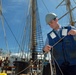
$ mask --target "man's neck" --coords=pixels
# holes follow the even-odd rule
[[[57,30],[61,28],[61,27],[58,23],[57,26],[54,30]]]

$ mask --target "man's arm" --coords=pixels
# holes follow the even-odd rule
[[[76,35],[76,28],[73,26],[71,26],[71,29],[68,33],[68,35]]]
[[[68,32],[68,35],[76,35],[76,30],[72,29]]]
[[[47,37],[44,48],[43,49],[44,52],[49,52],[51,50],[52,46],[49,45],[49,39]]]

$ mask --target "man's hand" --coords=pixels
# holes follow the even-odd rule
[[[73,29],[69,31],[68,34],[69,35],[76,35],[76,30],[73,30]]]
[[[49,52],[51,50],[52,46],[48,45],[46,45],[43,50],[46,52]]]

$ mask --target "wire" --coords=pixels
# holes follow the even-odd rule
[[[6,53],[9,53],[8,42],[7,43],[6,31],[4,25],[4,23],[2,15],[1,16],[2,20],[1,18],[2,22],[2,25],[4,33],[4,35],[6,46],[8,52]]]
[[[47,11],[49,12],[49,11],[43,0],[41,0],[43,3]]]
[[[76,1],[74,0],[73,0],[75,4],[76,4]]]
[[[7,43],[6,31],[4,25],[4,19],[2,15],[2,4],[1,0],[0,1],[0,15],[2,23],[2,26],[4,34],[5,42],[7,50],[7,55],[9,53],[8,42]]]
[[[29,66],[17,73],[16,75],[18,75],[22,72],[26,70],[31,66],[33,65],[29,65]],[[38,59],[37,59],[32,63],[34,64]]]
[[[59,69],[62,75],[64,75],[58,63],[53,55],[53,53],[51,53],[52,57]],[[52,49],[53,51],[53,48]],[[54,63],[54,65],[55,65],[55,64]]]
[[[57,65],[62,75],[64,75],[60,67],[52,53],[51,54],[53,59]],[[65,35],[64,37],[63,37],[52,46],[52,52],[55,45],[56,45],[66,37]]]
[[[21,48],[19,43],[15,36],[8,23],[3,14],[2,15],[7,25],[11,32],[17,43],[19,47],[20,48]]]
[[[62,75],[64,75],[58,63],[52,53],[51,54],[52,56],[59,69]],[[58,44],[61,40],[62,40],[67,36],[65,36],[63,37],[52,46],[52,49],[53,51],[53,47]],[[22,70],[15,75],[17,75],[29,68],[31,65],[29,65],[29,66]],[[38,59],[37,59],[32,63],[34,64]],[[46,53],[45,51],[44,56]]]

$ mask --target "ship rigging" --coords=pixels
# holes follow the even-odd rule
[[[8,57],[8,55],[12,55],[11,52],[13,50],[9,49],[9,43],[6,35],[7,34],[6,31],[7,33],[6,28],[7,28],[12,35],[9,36],[14,38],[13,39],[17,42],[15,44],[18,44],[15,46],[19,47],[14,49],[18,50],[15,52],[18,52],[18,54],[21,60],[19,61],[23,61],[25,58],[25,62],[27,61],[28,63],[27,64],[28,66],[26,67],[24,68],[27,68],[29,66],[30,67],[31,62],[32,64],[31,68],[29,71],[29,69],[28,68],[27,73],[30,73],[30,71],[31,70],[31,73],[36,75],[36,74],[38,75],[42,75],[43,73],[44,56],[45,54],[43,53],[44,41],[42,41],[46,38],[44,36],[43,38],[42,29],[43,26],[41,25],[40,14],[39,12],[40,8],[38,2],[38,0],[29,0],[28,3],[28,9],[26,15],[25,13],[26,17],[27,18],[23,18],[26,20],[24,20],[25,22],[22,27],[22,22],[19,22],[21,20],[17,21],[20,23],[21,26],[18,26],[17,24],[16,28],[15,28],[12,30],[13,27],[10,24],[9,26],[9,22],[6,20],[9,18],[5,17],[5,16],[2,10],[2,5],[3,1],[1,0],[0,1],[0,12],[1,22],[0,24],[2,24],[4,35],[5,42],[6,44],[6,48],[5,48],[7,52],[6,52]],[[76,22],[74,17],[73,15],[73,11],[74,11],[76,7],[75,5],[72,9],[71,5],[72,7],[71,2],[72,4],[71,0],[64,0],[62,1],[57,5],[55,10],[61,7],[58,6],[66,6],[67,12],[60,16],[59,21],[63,19],[64,17],[68,15],[69,19],[69,21],[68,25],[76,26]],[[49,11],[48,8],[45,2],[42,0],[43,5],[47,11],[48,13],[51,9],[51,6]],[[18,30],[17,32],[18,33],[18,32],[21,33],[21,36],[16,36],[17,34],[15,34],[16,30]],[[22,30],[23,31],[19,32],[20,31],[17,29],[22,28]],[[16,71],[16,75],[20,73],[19,71]],[[13,47],[14,45],[14,44],[12,40],[10,37],[9,40],[10,38],[12,42],[10,44],[13,43]],[[76,4],[75,0],[72,1]],[[47,61],[45,58],[45,62]],[[16,16],[18,14],[17,12]],[[10,15],[9,13],[10,17],[12,14]],[[5,21],[6,23],[6,24],[4,23]],[[15,26],[14,23],[13,26]],[[11,6],[10,3],[9,5]],[[51,0],[50,2],[52,2]],[[18,65],[17,67],[19,67]],[[22,20],[22,17],[21,18]],[[14,22],[14,19],[13,20]],[[5,26],[6,25],[8,26]]]

